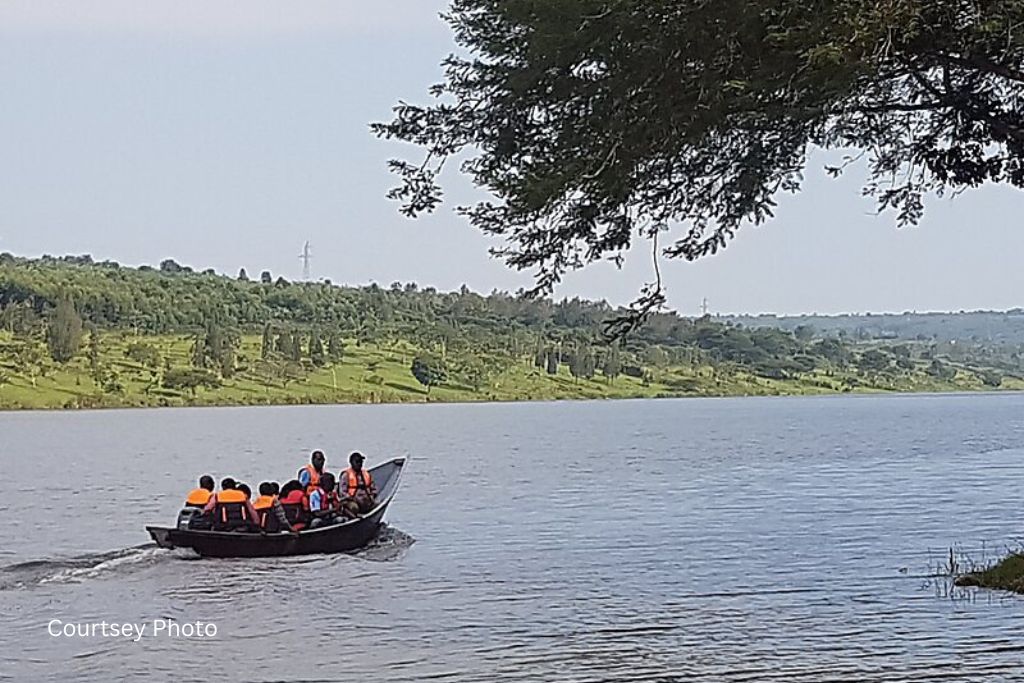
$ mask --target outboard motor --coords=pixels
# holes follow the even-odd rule
[[[178,512],[177,524],[177,528],[181,530],[186,530],[209,529],[210,525],[209,521],[200,508],[192,507],[187,507]]]

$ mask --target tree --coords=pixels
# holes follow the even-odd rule
[[[798,325],[794,330],[794,336],[799,340],[806,343],[812,340],[817,332],[812,325]]]
[[[283,357],[290,359],[293,354],[292,345],[293,336],[289,331],[283,330],[278,334],[275,346],[275,351]]]
[[[159,267],[161,272],[169,274],[176,274],[188,271],[191,271],[191,269],[180,265],[173,259],[168,258],[160,262]]]
[[[269,322],[264,324],[261,341],[261,359],[266,360],[270,358],[273,353],[274,347],[273,328]]]
[[[953,380],[956,376],[956,369],[944,363],[937,359],[933,359],[926,372],[931,376],[939,380],[948,381]]]
[[[610,348],[604,359],[604,363],[602,369],[602,373],[607,379],[610,384],[619,376],[622,367],[618,343],[613,343]]]
[[[198,387],[214,388],[220,387],[221,383],[219,379],[207,370],[195,368],[173,368],[164,372],[162,383],[164,387],[173,390],[188,390],[194,398],[195,394]]]
[[[546,367],[547,358],[547,354],[543,338],[538,338],[534,356],[534,366],[542,369]]]
[[[51,358],[55,361],[61,363],[67,363],[77,352],[81,343],[83,323],[70,298],[66,296],[59,299],[48,327],[47,343]]]
[[[100,335],[98,327],[95,324],[89,323],[88,328],[89,335],[88,356],[90,372],[95,380],[99,373],[100,367]]]
[[[318,331],[314,329],[310,332],[309,347],[310,359],[314,366],[321,367],[326,364],[326,359],[321,337]]]
[[[858,361],[858,365],[862,371],[879,372],[883,372],[889,368],[891,359],[890,355],[878,350],[873,349],[867,351],[861,355]]]
[[[328,347],[327,351],[329,359],[333,362],[340,362],[344,355],[344,345],[339,335],[336,331],[332,331],[328,337]]]
[[[447,378],[447,369],[444,361],[438,356],[431,354],[422,353],[415,356],[412,362],[410,370],[412,374],[418,382],[426,387],[426,393],[429,395],[431,387],[443,383]]]
[[[549,348],[546,355],[546,372],[549,374],[554,375],[558,373],[559,359],[559,354],[557,350],[553,348]]]
[[[811,148],[854,150],[848,164],[866,157],[866,191],[882,210],[894,210],[900,225],[919,222],[926,194],[948,194],[991,182],[1024,188],[1024,3],[1007,0],[968,3],[960,0],[858,0],[714,2],[496,2],[492,0],[455,0],[447,16],[463,54],[444,59],[444,81],[430,90],[439,101],[428,106],[400,103],[391,122],[373,124],[376,135],[414,143],[425,150],[426,162],[390,161],[401,183],[389,193],[408,217],[432,211],[440,204],[439,174],[447,159],[470,152],[460,170],[496,198],[464,209],[472,225],[508,241],[499,252],[511,268],[536,268],[536,293],[548,293],[567,270],[623,253],[637,232],[652,240],[670,226],[682,232],[662,253],[692,260],[720,250],[742,225],[769,220],[780,191],[798,191]],[[642,312],[664,302],[659,281],[646,288],[637,304]],[[828,169],[838,176],[848,163]]]
[[[148,368],[158,368],[161,363],[161,355],[155,347],[149,344],[142,342],[134,342],[129,344],[125,352],[125,356],[143,365]]]

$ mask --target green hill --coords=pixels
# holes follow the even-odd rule
[[[534,300],[522,293],[439,292],[410,283],[353,288],[323,283],[290,283],[265,272],[255,281],[193,271],[168,259],[158,268],[127,268],[112,262],[95,263],[89,256],[29,259],[0,254],[0,408],[25,408],[371,402],[577,399],[678,396],[802,394],[859,391],[935,391],[1022,387],[1019,354],[963,344],[952,350],[933,343],[858,343],[769,328],[749,328],[667,313],[655,315],[624,337],[611,343],[602,336],[605,324],[625,313],[602,302]]]

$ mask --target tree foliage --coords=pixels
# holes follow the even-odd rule
[[[476,227],[507,242],[498,252],[515,269],[536,269],[536,293],[548,293],[567,271],[607,257],[620,258],[638,233],[653,239],[665,229],[680,231],[658,248],[667,256],[694,259],[718,251],[743,225],[771,218],[779,192],[798,190],[812,148],[853,150],[850,162],[865,157],[869,177],[864,190],[903,225],[921,220],[925,195],[955,192],[992,182],[1024,187],[1024,4],[1016,0],[965,1],[961,0],[774,0],[701,2],[454,0],[447,19],[463,52],[443,60],[444,80],[430,90],[438,102],[424,106],[400,102],[391,121],[373,125],[376,135],[413,143],[427,152],[423,162],[391,161],[402,183],[390,193],[409,217],[436,209],[441,199],[437,176],[448,159],[468,152],[460,170],[494,198],[460,209]],[[647,311],[663,302],[659,281],[646,289],[638,304]],[[839,175],[846,163],[829,169]]]
[[[77,353],[81,343],[83,322],[69,297],[65,296],[58,301],[48,328],[47,341],[50,354],[54,361],[61,363],[66,363]]]
[[[412,374],[419,383],[425,386],[429,395],[431,387],[445,382],[447,378],[447,368],[445,362],[441,357],[431,354],[418,354],[413,359],[410,370]]]

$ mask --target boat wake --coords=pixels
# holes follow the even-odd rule
[[[384,523],[375,539],[362,548],[347,553],[361,559],[384,562],[398,560],[415,542],[415,538],[405,533]]]
[[[50,584],[71,584],[102,577],[111,574],[137,571],[153,565],[168,558],[168,553],[159,549],[153,542],[141,545],[103,553],[96,553],[68,558],[29,561],[0,567],[0,591],[7,591],[28,588]]]

